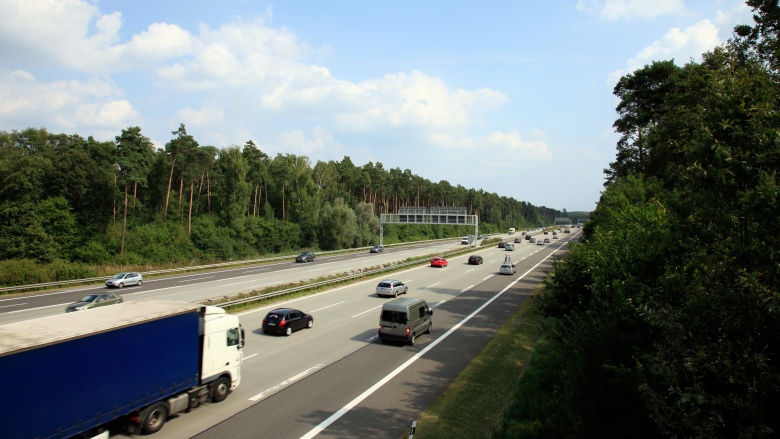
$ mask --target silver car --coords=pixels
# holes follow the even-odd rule
[[[376,288],[376,292],[377,296],[391,296],[396,297],[400,294],[406,294],[408,290],[408,286],[397,280],[383,280],[378,284]]]
[[[516,272],[516,266],[513,264],[502,264],[499,270],[499,274],[506,275],[514,275]]]
[[[106,286],[110,288],[112,287],[121,288],[132,285],[142,286],[142,274],[135,272],[124,272],[118,274],[111,278],[106,281]]]
[[[99,307],[121,303],[123,302],[123,298],[117,294],[111,293],[104,293],[100,294],[90,294],[82,298],[78,301],[67,306],[66,312],[71,312],[84,310]]]

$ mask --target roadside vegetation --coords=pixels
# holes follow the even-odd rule
[[[384,169],[381,163],[353,164],[349,157],[312,165],[307,157],[284,153],[271,158],[251,141],[242,146],[230,145],[223,148],[199,144],[182,123],[165,146],[157,150],[137,126],[125,129],[112,141],[97,141],[90,136],[48,133],[44,127],[0,132],[0,287],[98,276],[121,269],[139,271],[249,259],[306,250],[327,251],[378,245],[381,213],[397,213],[402,206],[439,207],[460,207],[479,217],[480,233],[504,232],[509,228],[547,225],[566,212],[444,182],[432,182],[405,169]],[[474,233],[474,227],[434,225],[385,225],[383,232],[384,244],[463,236]]]
[[[482,411],[483,400],[459,400],[456,391],[451,404],[437,402],[423,418],[417,437],[572,438],[770,438],[780,434],[780,318],[780,243],[775,232],[780,212],[780,10],[776,0],[750,0],[756,22],[751,26],[738,26],[731,41],[680,68],[671,61],[655,62],[621,78],[616,87],[618,118],[614,125],[621,135],[615,160],[606,171],[605,189],[579,244],[575,243],[546,279],[547,288],[525,319],[550,323],[538,338],[528,365],[501,385],[490,387],[501,394],[489,410]],[[494,356],[491,347],[471,365],[487,372],[454,385],[482,385],[471,381],[485,379],[509,357],[518,358],[528,347]],[[476,410],[494,430],[458,430],[460,417],[471,417]],[[501,387],[513,388],[511,397]]]

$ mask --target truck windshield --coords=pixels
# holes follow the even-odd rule
[[[405,324],[407,321],[407,316],[405,312],[391,311],[386,310],[382,312],[382,320],[386,322]]]

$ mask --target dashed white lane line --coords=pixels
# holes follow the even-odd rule
[[[251,401],[255,402],[273,393],[278,390],[291,384],[312,373],[323,366],[323,364],[318,364],[284,381],[254,396],[248,399]]]

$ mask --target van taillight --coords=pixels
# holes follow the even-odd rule
[[[409,336],[411,331],[410,332],[410,327],[406,327],[406,336]]]

